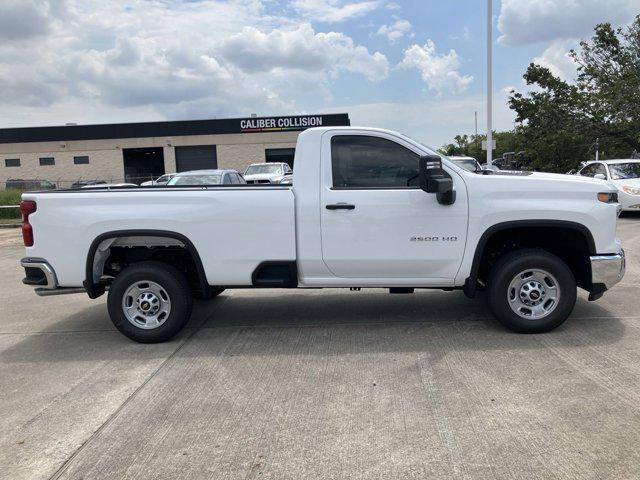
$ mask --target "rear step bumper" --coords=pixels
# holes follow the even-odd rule
[[[25,278],[21,281],[25,284],[35,287],[35,293],[40,296],[46,296],[75,293],[84,293],[87,291],[82,287],[73,287],[67,288],[58,286],[57,278],[54,270],[48,262],[41,258],[23,258],[20,263],[25,270]]]

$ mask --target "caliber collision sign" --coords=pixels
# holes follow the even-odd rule
[[[313,127],[328,126],[350,126],[350,121],[347,113],[333,113],[331,114],[315,114],[287,116],[240,118],[193,120],[117,124],[83,125],[0,129],[0,144],[9,143],[86,140],[105,139],[163,137],[168,138],[181,136],[194,135],[237,134],[243,133],[258,132],[300,131]]]
[[[254,118],[244,119],[240,120],[240,127],[242,132],[257,132],[276,131],[299,130],[303,130],[307,128],[323,126],[323,116],[306,116],[284,117],[274,117]]]

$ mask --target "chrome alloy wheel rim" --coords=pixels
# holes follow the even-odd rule
[[[545,318],[554,311],[558,304],[560,297],[560,288],[558,282],[555,277],[546,271],[538,269],[528,269],[521,272],[514,277],[509,286],[507,293],[507,300],[512,311],[522,318],[535,320]]]
[[[171,309],[171,303],[170,298],[165,289],[160,285],[151,281],[144,280],[135,282],[127,288],[122,300],[122,306],[125,316],[130,323],[139,328],[146,329],[152,329],[157,328],[163,324],[169,316]]]

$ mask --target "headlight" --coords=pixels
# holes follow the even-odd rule
[[[623,186],[622,188],[624,192],[634,195],[640,195],[640,188],[633,187],[629,186]]]

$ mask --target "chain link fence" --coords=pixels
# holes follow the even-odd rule
[[[81,177],[79,178],[66,179],[60,178],[55,179],[47,178],[11,178],[4,180],[0,180],[0,190],[16,190],[21,192],[30,191],[48,190],[75,189],[93,185],[116,184],[123,184],[140,185],[145,182],[150,182],[156,179],[158,176],[138,176],[134,177],[128,176],[125,178],[120,177],[100,178]]]

